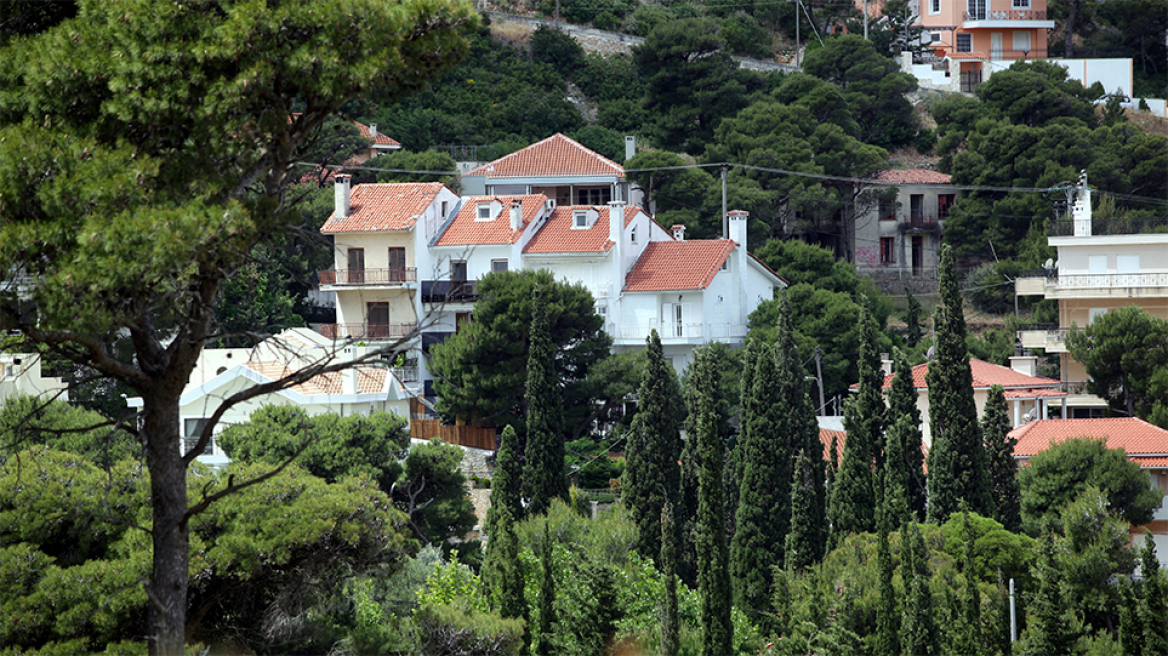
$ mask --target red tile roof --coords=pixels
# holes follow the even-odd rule
[[[496,245],[513,244],[518,240],[524,228],[537,217],[547,201],[546,195],[538,194],[527,195],[503,195],[465,196],[459,212],[437,241],[437,246],[464,245]],[[477,221],[477,203],[494,200],[501,202],[502,208],[492,221]],[[519,230],[512,230],[510,222],[510,208],[512,200],[519,200],[522,204],[522,225]]]
[[[553,136],[470,171],[463,175],[492,177],[567,176],[624,175],[623,167],[558,132]]]
[[[631,292],[665,291],[704,289],[710,284],[735,246],[736,242],[726,239],[718,240],[662,241],[650,242],[627,276],[624,291]]]
[[[1053,419],[1032,421],[1012,430],[1009,435],[1019,441],[1013,451],[1016,458],[1028,458],[1047,449],[1051,445],[1068,439],[1084,437],[1104,439],[1108,448],[1123,448],[1132,460],[1138,461],[1144,467],[1168,466],[1168,431],[1135,417],[1112,417],[1107,418],[1073,419]]]
[[[875,183],[888,184],[951,184],[951,175],[931,170],[915,168],[916,169],[892,169],[879,172],[870,180]]]
[[[288,389],[306,395],[338,395],[343,393],[343,376],[348,375],[348,372],[332,372],[317,375],[305,382]],[[368,367],[356,367],[358,393],[364,394],[377,393],[383,391],[386,381],[387,369]],[[278,380],[295,373],[294,369],[288,368],[284,363],[273,361],[257,361],[244,364],[249,368],[272,380]]]
[[[535,254],[546,253],[598,253],[607,252],[614,244],[609,238],[609,208],[605,206],[562,206],[554,210],[546,223],[541,227],[524,249],[525,253]],[[574,228],[574,210],[592,210],[600,214],[591,227],[584,229]],[[629,219],[629,214],[626,210],[626,224]]]
[[[996,384],[1008,389],[1013,388],[1057,388],[1061,386],[1060,381],[1052,378],[1027,376],[1010,368],[977,359],[971,358],[970,363],[974,389],[987,389]],[[927,389],[926,374],[930,363],[924,363],[911,368],[915,389]],[[890,389],[893,376],[888,374],[884,379],[883,388]],[[1048,392],[1036,392],[1035,395],[1050,396]],[[1020,398],[1035,398],[1035,396],[1021,396]],[[858,386],[853,384],[853,388]]]
[[[376,137],[372,136],[370,127],[355,120],[354,122],[363,137],[368,139],[372,139],[377,146],[384,146],[400,148],[401,144],[397,141],[387,136],[379,131]]]
[[[819,428],[819,438],[824,447],[823,456],[824,461],[830,463],[831,461],[831,444],[833,436],[836,440],[836,453],[837,459],[842,459],[846,438],[846,432],[824,428]]]
[[[433,202],[445,185],[438,183],[376,183],[358,185],[351,190],[349,216],[338,220],[331,215],[320,231],[325,234],[412,229],[418,216]]]

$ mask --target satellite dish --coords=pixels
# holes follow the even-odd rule
[[[935,358],[936,353],[935,352],[935,346],[930,346],[925,355],[927,361],[930,361]]]
[[[1055,263],[1053,258],[1048,258],[1043,265],[1043,268],[1047,270],[1053,270]]]

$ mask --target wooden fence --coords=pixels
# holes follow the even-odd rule
[[[467,447],[491,450],[496,450],[496,429],[492,427],[481,427],[463,424],[453,425],[443,425],[439,419],[425,419],[424,409],[419,401],[411,400],[410,434],[411,438],[427,440],[438,438],[445,442]]]

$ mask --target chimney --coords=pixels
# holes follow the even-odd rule
[[[626,162],[631,159],[636,153],[636,136],[625,136],[625,160]]]
[[[683,224],[675,224],[671,226],[671,229],[674,239],[680,241],[684,241],[684,237],[685,227]]]
[[[739,210],[732,210],[727,213],[729,228],[729,238],[737,243],[740,248],[745,252],[747,249],[747,221],[749,214],[748,212]]]
[[[369,130],[370,136],[375,139],[378,135],[377,126],[376,124],[369,124]]]
[[[1076,198],[1072,209],[1073,231],[1074,236],[1092,236],[1092,222],[1091,193],[1087,183],[1087,174],[1085,170],[1081,173],[1075,194]]]
[[[614,261],[617,268],[617,278],[614,282],[618,293],[624,287],[624,283],[623,244],[624,207],[624,201],[614,200],[609,203],[609,238],[614,244],[612,250]]]
[[[351,367],[342,371],[342,394],[349,395],[354,395],[358,393],[358,371],[356,367]]]
[[[350,207],[350,176],[346,174],[337,174],[335,177],[335,199],[334,218],[339,219],[345,218],[349,215]]]
[[[883,375],[887,376],[892,374],[893,366],[893,362],[890,358],[890,353],[881,353],[881,367]]]
[[[1012,370],[1025,375],[1034,377],[1037,376],[1037,356],[1010,356],[1010,366]]]
[[[521,230],[522,226],[522,202],[519,200],[513,200],[510,206],[510,226],[513,231]]]

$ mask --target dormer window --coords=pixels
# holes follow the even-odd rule
[[[491,203],[477,203],[477,210],[476,221],[487,221],[491,220]]]
[[[584,229],[588,227],[588,216],[586,211],[579,210],[573,212],[573,227],[576,229]]]

